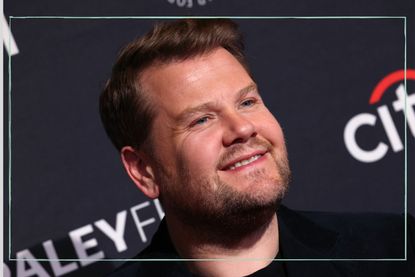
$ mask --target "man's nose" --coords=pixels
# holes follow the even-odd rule
[[[246,142],[249,138],[257,136],[256,130],[255,126],[252,121],[240,114],[235,113],[233,114],[228,114],[226,117],[224,127],[225,125],[225,129],[223,135],[223,142],[224,146],[229,146],[236,143],[241,143]]]

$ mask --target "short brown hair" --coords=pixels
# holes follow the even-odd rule
[[[147,139],[150,132],[155,113],[148,98],[141,88],[140,81],[140,75],[144,70],[157,63],[165,64],[176,61],[180,61],[207,53],[219,47],[223,47],[228,51],[247,69],[243,51],[243,43],[241,34],[236,23],[227,19],[185,19],[172,22],[164,22],[156,24],[150,32],[127,45],[120,53],[116,62],[112,69],[112,73],[100,97],[100,113],[102,122],[109,137],[118,150],[127,145],[139,149]]]

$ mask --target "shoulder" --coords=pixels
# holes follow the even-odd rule
[[[163,220],[153,237],[149,246],[148,246],[132,259],[115,270],[109,277],[150,276],[191,276],[187,269],[184,265],[173,246],[170,238],[168,234],[167,227],[165,221]]]
[[[328,276],[326,272],[331,271],[331,276],[415,276],[415,243],[414,239],[415,229],[414,218],[410,216],[376,213],[349,213],[315,212],[294,211],[282,206],[277,212],[280,231],[280,249],[282,249],[283,257],[289,259],[321,259],[328,262],[320,263],[312,262],[286,263],[287,270],[291,272],[297,272],[299,277],[306,272],[320,270],[320,276]]]
[[[414,250],[414,245],[413,234],[415,234],[415,219],[410,215],[406,216],[397,214],[375,213],[358,213],[324,212],[294,211],[282,206],[278,213],[284,224],[286,229],[295,236],[306,243],[312,243],[311,240],[316,241],[320,240],[328,243],[331,239],[331,255],[336,257],[343,258],[403,258],[405,253],[405,241],[407,241],[408,250]],[[313,239],[309,234],[313,234]]]

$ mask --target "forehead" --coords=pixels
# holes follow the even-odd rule
[[[190,105],[210,101],[219,101],[223,98],[230,97],[245,87],[253,82],[246,70],[232,54],[222,48],[218,48],[210,53],[183,61],[160,65],[154,65],[147,69],[143,72],[140,79],[142,87],[149,95],[153,103],[158,111],[165,111],[174,115]]]

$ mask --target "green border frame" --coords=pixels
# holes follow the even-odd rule
[[[399,261],[407,261],[407,201],[407,180],[408,175],[407,168],[407,97],[405,93],[404,106],[404,121],[405,125],[404,134],[404,212],[404,258],[400,258],[348,259],[329,259],[271,259],[240,259],[219,258],[207,259],[104,259],[97,260],[93,259],[19,259],[11,258],[11,206],[12,202],[11,183],[11,163],[12,159],[11,138],[11,93],[12,89],[11,76],[11,55],[9,52],[8,57],[8,122],[8,148],[9,152],[8,163],[8,167],[9,211],[8,226],[9,234],[8,257],[10,261],[72,261],[93,260],[97,262],[117,261],[255,261],[259,260],[282,261],[286,262],[293,261],[299,262],[316,261]],[[239,19],[277,19],[312,20],[331,20],[354,19],[402,19],[404,24],[404,87],[407,92],[407,16],[227,16],[222,16],[9,16],[9,24],[10,32],[12,29],[12,20],[18,19],[66,19],[89,20],[112,20],[149,19],[180,19],[187,18],[210,19],[220,18]],[[12,40],[9,36],[9,46]]]

